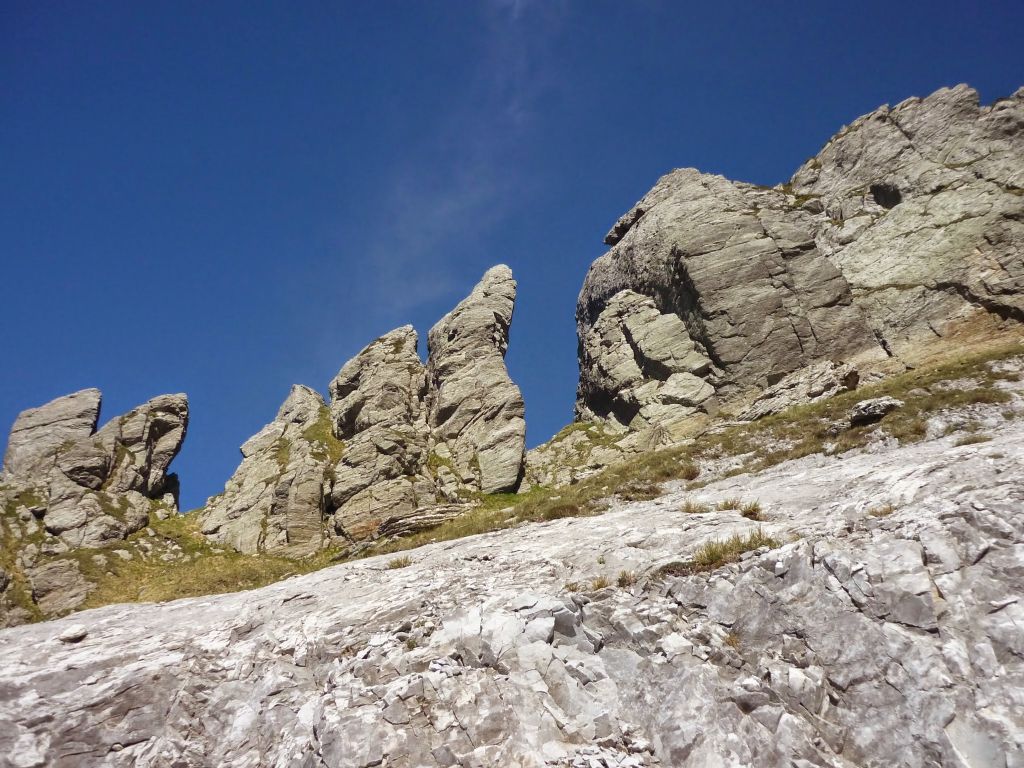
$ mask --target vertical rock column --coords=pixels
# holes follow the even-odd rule
[[[525,443],[524,402],[519,388],[511,381],[504,361],[516,295],[516,283],[508,266],[500,265],[489,269],[470,295],[431,329],[428,336],[427,400],[428,420],[436,452],[442,460],[450,460],[464,483],[485,493],[511,491],[517,487],[522,475]]]

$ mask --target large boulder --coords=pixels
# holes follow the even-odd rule
[[[177,511],[178,478],[167,470],[185,440],[189,415],[187,397],[182,394],[158,396],[96,430],[102,397],[97,389],[87,389],[22,412],[15,421],[7,448],[0,492],[0,512],[4,525],[0,527],[0,547],[10,553],[11,581],[21,597],[8,595],[0,600],[0,623],[15,623],[32,618],[33,612],[44,616],[71,610],[84,600],[93,586],[81,573],[76,558],[58,559],[70,550],[98,548],[117,543],[148,525],[151,513],[169,514]]]
[[[644,425],[677,421],[680,408],[664,408],[665,369],[647,365],[624,318],[646,297],[645,313],[666,316],[656,324],[660,348],[693,346],[712,362],[700,375],[714,390],[718,401],[749,398],[800,369],[824,361],[868,366],[881,365],[890,357],[912,364],[934,340],[954,333],[979,312],[1003,321],[1024,321],[1024,90],[984,108],[974,90],[961,86],[874,111],[845,128],[785,184],[769,189],[687,169],[673,170],[616,222],[604,240],[612,249],[590,266],[577,305],[581,371],[577,408],[578,417]]]

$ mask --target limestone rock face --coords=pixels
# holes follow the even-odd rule
[[[476,493],[515,490],[523,474],[525,426],[521,393],[509,378],[504,362],[515,297],[515,283],[507,266],[490,269],[469,296],[431,330],[427,365],[419,359],[417,332],[405,325],[377,339],[348,361],[329,385],[329,405],[310,389],[296,386],[275,420],[242,446],[243,462],[220,496],[211,498],[202,514],[205,535],[244,553],[263,551],[292,556],[307,555],[324,546],[356,543],[371,538],[426,527],[468,507],[455,505]]]
[[[346,452],[335,468],[330,494],[335,534],[351,539],[361,539],[373,534],[384,519],[392,515],[408,513],[435,500],[433,481],[424,474],[429,442],[424,403],[426,388],[425,368],[418,355],[418,337],[412,326],[403,326],[377,339],[344,365],[330,386],[332,420],[335,434],[346,443]]]
[[[77,442],[83,438],[91,436],[95,430],[100,411],[101,395],[99,389],[86,389],[56,399],[39,407],[26,410],[19,414],[12,428],[4,458],[3,476],[25,477],[47,472],[51,469],[62,446],[68,442]]]
[[[859,383],[859,372],[854,366],[847,364],[837,364],[832,361],[825,361],[794,372],[768,388],[746,409],[740,415],[743,420],[752,420],[780,412],[797,405],[811,403],[856,388]]]
[[[636,393],[664,388],[664,371],[645,371],[639,357],[623,346],[629,334],[609,330],[622,327],[623,290],[646,297],[654,310],[667,317],[659,326],[686,347],[693,345],[712,361],[702,376],[720,401],[772,386],[794,371],[825,360],[872,366],[891,356],[912,363],[928,343],[954,332],[979,312],[1008,321],[1024,321],[1024,89],[988,107],[979,106],[977,93],[964,85],[877,110],[845,127],[785,185],[763,188],[688,169],[673,170],[619,220],[605,238],[612,249],[590,266],[577,305],[581,373],[577,406],[578,418],[667,423],[677,418],[679,408],[645,407]]]
[[[988,443],[956,447],[955,436],[842,457],[808,456],[761,472],[716,481],[694,493],[677,488],[651,501],[620,504],[598,517],[565,519],[410,550],[408,567],[388,568],[389,555],[347,563],[250,591],[149,605],[107,606],[84,615],[0,631],[0,755],[13,765],[182,766],[519,766],[533,768],[584,766],[791,766],[1012,766],[1024,759],[1024,732],[1019,705],[1024,669],[1024,517],[1024,422],[995,418]],[[678,567],[707,542],[759,529],[776,542],[708,573],[680,573]],[[756,523],[717,503],[732,499],[760,500],[765,520]],[[688,499],[714,509],[704,515],[679,511]],[[621,571],[633,574],[635,585],[615,586]],[[594,589],[598,577],[613,585]]]
[[[525,445],[524,402],[520,391],[510,378],[504,362],[516,294],[516,283],[508,266],[500,265],[488,270],[469,296],[432,328],[428,336],[429,361],[427,375],[429,389],[427,399],[428,421],[434,442],[448,455],[462,479],[485,493],[515,490],[521,478]]]
[[[977,309],[1024,321],[1024,88],[988,107],[979,106],[978,93],[964,85],[940,90],[925,99],[909,99],[893,107],[885,106],[851,123],[798,171],[792,179],[793,194],[818,200],[823,209],[815,235],[819,250],[841,270],[871,326],[893,354],[912,357],[917,339],[944,333],[950,322]]]
[[[683,321],[674,313],[660,313],[651,299],[627,289],[613,296],[581,341],[580,354],[581,376],[577,415],[580,420],[615,419],[620,425],[635,426],[668,423],[707,408],[715,390],[703,377],[712,371],[712,363],[701,347],[692,340]]]
[[[80,574],[76,559],[55,559],[72,549],[101,547],[119,542],[147,525],[151,511],[172,512],[177,508],[178,478],[167,471],[185,439],[189,415],[187,398],[184,394],[158,396],[95,431],[100,411],[100,392],[89,388],[22,413],[15,422],[6,453],[0,493],[2,547],[18,554],[14,564],[24,601],[46,616],[79,606],[93,586]],[[0,599],[0,623],[16,623],[31,618],[25,607]]]
[[[295,556],[309,555],[318,550],[327,538],[324,529],[324,485],[328,472],[340,455],[342,446],[333,436],[328,408],[318,393],[306,387],[295,385],[273,420],[241,447],[243,461],[220,495],[210,499],[202,512],[201,531],[212,540],[245,553],[265,552]]]

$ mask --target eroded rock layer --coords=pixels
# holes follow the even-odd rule
[[[1024,91],[984,108],[971,88],[960,86],[877,110],[846,127],[784,185],[763,188],[688,169],[673,170],[619,220],[605,238],[612,249],[590,267],[577,306],[581,369],[576,413],[581,420],[609,419],[635,428],[678,420],[700,405],[692,397],[666,402],[667,373],[632,339],[669,334],[674,343],[701,351],[712,363],[699,373],[721,401],[769,387],[790,373],[819,361],[871,364],[891,356],[912,363],[920,349],[981,311],[1009,321],[1024,320]],[[644,300],[650,301],[646,313],[624,323],[622,306]]]
[[[244,553],[265,552],[295,556],[310,555],[324,544],[323,514],[325,507],[323,495],[325,478],[340,454],[340,445],[332,434],[329,411],[321,396],[310,388],[295,385],[275,418],[241,447],[243,461],[220,495],[212,498],[203,510],[201,532],[209,538]]]
[[[489,270],[467,298],[433,327],[428,336],[427,402],[428,420],[436,452],[442,459],[449,459],[462,480],[487,493],[512,491],[517,487],[522,473],[525,444],[524,402],[519,388],[511,381],[504,362],[516,293],[516,283],[508,266],[500,265]]]
[[[329,386],[329,404],[308,388],[296,387],[275,420],[242,447],[243,462],[220,496],[211,498],[202,514],[204,534],[239,551],[305,555],[325,545],[359,542],[399,528],[405,530],[465,508],[452,505],[476,494],[516,490],[523,475],[525,432],[523,399],[504,364],[517,287],[508,266],[490,268],[467,298],[430,330],[427,365],[420,360],[417,332],[406,325],[375,340],[344,365]]]

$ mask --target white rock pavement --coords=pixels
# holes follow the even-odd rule
[[[598,517],[563,520],[428,546],[409,553],[413,564],[389,569],[387,556],[346,564],[250,592],[142,606],[110,606],[61,620],[0,631],[0,765],[7,766],[837,766],[1022,766],[1024,758],[1024,422],[995,424],[990,442],[958,446],[952,436],[901,448],[889,444],[843,458],[808,457],[753,476],[737,476],[689,493],[671,486],[654,501],[620,505]],[[688,558],[702,542],[761,527],[783,543],[710,573],[653,579],[658,567]],[[683,513],[684,500],[715,502],[729,498],[760,501],[765,519],[754,523],[734,511]],[[637,574],[635,586],[614,586],[621,570]],[[589,591],[599,575],[613,586]]]

